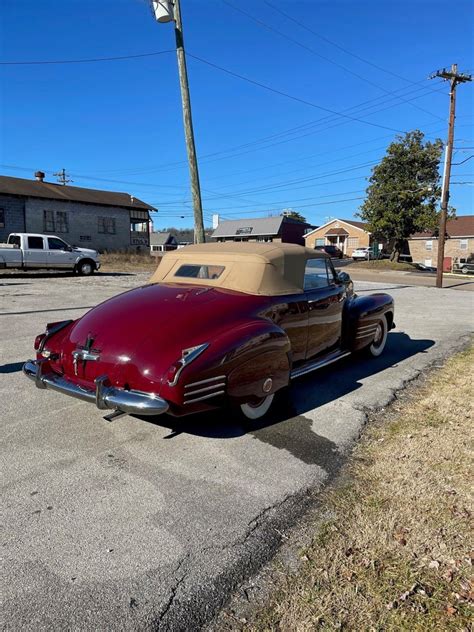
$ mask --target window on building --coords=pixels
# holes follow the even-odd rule
[[[50,210],[44,210],[43,213],[43,228],[45,232],[55,232],[54,217],[54,211]]]
[[[64,211],[43,210],[43,228],[44,232],[67,233],[68,231],[68,213]]]
[[[5,212],[3,208],[0,208],[0,228],[4,228],[5,226]]]
[[[55,228],[55,232],[62,233],[68,233],[68,214],[63,211],[56,211],[55,221],[56,225]]]
[[[92,240],[90,235],[80,235],[79,240],[83,242],[90,242]]]
[[[116,234],[115,218],[109,217],[98,217],[98,233],[103,234]]]
[[[432,251],[433,247],[433,242],[432,240],[429,240],[425,241],[425,249],[429,251]]]
[[[242,227],[237,229],[235,234],[238,235],[247,235],[252,233],[253,229],[253,227]]]
[[[460,239],[459,241],[460,249],[463,250],[467,250],[468,248],[468,239]]]
[[[134,210],[130,212],[130,231],[133,232],[148,233],[148,225],[149,215],[148,211]]]
[[[273,240],[274,239],[270,236],[260,236],[256,238],[257,242],[272,242]]]
[[[359,244],[359,238],[357,237],[349,237],[348,240],[348,247],[351,248],[358,248]]]
[[[317,238],[315,242],[315,246],[324,246],[325,244],[325,238]]]
[[[43,238],[38,236],[29,236],[28,239],[28,249],[39,249],[43,250],[44,249]]]

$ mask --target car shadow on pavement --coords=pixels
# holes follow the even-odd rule
[[[23,366],[24,362],[14,362],[16,363],[12,363],[0,365],[0,374],[7,374],[21,371]]]
[[[414,340],[402,332],[394,332],[389,334],[385,351],[379,358],[369,358],[356,354],[294,381],[288,390],[278,394],[279,400],[270,413],[260,420],[254,421],[240,420],[228,409],[224,409],[177,418],[166,415],[153,418],[147,417],[138,417],[143,420],[170,429],[171,433],[164,438],[170,439],[182,433],[217,439],[228,439],[238,437],[249,433],[266,443],[279,444],[284,441],[290,451],[290,443],[299,452],[298,457],[307,462],[305,455],[315,452],[307,449],[304,438],[320,451],[323,443],[327,443],[326,439],[315,434],[311,429],[312,421],[304,414],[325,405],[361,388],[365,379],[382,372],[419,353],[425,353],[435,342],[428,339]],[[334,446],[325,445],[326,452],[334,452]]]

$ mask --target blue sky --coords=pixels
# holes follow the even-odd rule
[[[186,46],[189,54],[188,66],[206,226],[215,212],[226,218],[263,216],[293,207],[317,225],[332,217],[354,217],[363,199],[368,174],[396,133],[421,128],[429,138],[447,137],[448,84],[426,78],[437,69],[458,63],[461,71],[473,72],[473,4],[466,1],[342,1],[292,0],[181,0]],[[0,66],[2,98],[1,173],[28,178],[39,168],[54,182],[53,172],[65,167],[77,186],[126,191],[160,208],[154,228],[192,225],[192,211],[172,24],[156,24],[145,0],[2,0],[0,61],[53,61],[125,56],[167,51],[162,54],[123,60],[83,63]],[[455,164],[474,154],[473,83],[459,86]],[[473,213],[474,158],[453,167],[451,202],[461,214]],[[266,86],[262,87],[229,74],[226,70]]]

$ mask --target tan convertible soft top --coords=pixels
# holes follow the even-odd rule
[[[163,257],[157,269],[151,278],[149,283],[186,283],[224,288],[246,293],[271,296],[303,293],[304,272],[307,259],[326,258],[327,254],[293,244],[233,242],[223,242],[188,246],[166,253]],[[218,278],[183,277],[182,273],[176,274],[185,266],[204,266],[218,270]]]

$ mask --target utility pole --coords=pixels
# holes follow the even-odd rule
[[[64,168],[62,170],[53,174],[53,175],[58,177],[58,182],[64,186],[73,181],[74,180],[70,179]]]
[[[449,199],[450,178],[454,140],[455,112],[456,102],[456,88],[458,84],[472,81],[472,75],[458,73],[458,69],[457,64],[452,64],[450,71],[445,69],[438,71],[429,77],[432,78],[440,77],[450,82],[450,108],[449,117],[448,136],[445,154],[441,201],[441,209],[439,227],[436,288],[443,288],[443,273],[445,242],[447,215]]]
[[[190,97],[186,62],[180,4],[180,0],[152,0],[152,7],[157,21],[164,22],[175,21],[175,33],[178,67],[181,92],[184,128],[191,184],[191,189],[193,201],[194,225],[194,243],[204,243],[205,239],[200,184],[193,128]]]

